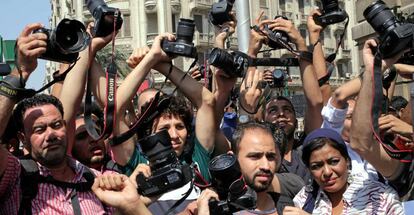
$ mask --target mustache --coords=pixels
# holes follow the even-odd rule
[[[259,175],[264,175],[270,177],[274,174],[269,170],[262,170],[254,174],[254,178],[258,176]]]

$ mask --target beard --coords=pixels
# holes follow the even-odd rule
[[[40,152],[33,152],[32,150],[32,157],[41,164],[45,166],[46,167],[53,167],[61,165],[64,161],[66,157],[66,146],[62,146],[61,145],[62,149],[56,151],[50,152],[46,151]]]
[[[261,171],[254,174],[253,178],[245,177],[246,184],[250,187],[255,191],[258,192],[262,192],[266,191],[271,184],[272,180],[273,180],[274,174],[273,174],[269,171],[270,172],[265,172]],[[262,175],[265,174],[269,175],[269,179],[270,179],[267,183],[263,183],[259,182],[255,183],[256,179],[257,176],[258,178],[258,175]]]

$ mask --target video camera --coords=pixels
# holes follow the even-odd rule
[[[337,23],[342,22],[347,18],[348,18],[348,15],[344,9],[339,8],[338,4],[338,0],[322,0],[322,15],[313,17],[317,25],[325,26]]]
[[[209,14],[209,19],[212,24],[216,26],[221,25],[224,23],[232,20],[230,13],[233,7],[235,0],[219,0],[219,2],[213,4]]]
[[[405,54],[399,61],[411,64],[414,62],[414,24],[409,22],[405,23],[399,20],[386,5],[383,1],[376,1],[366,8],[363,14],[367,21],[374,29],[379,35],[379,40],[380,42],[378,48],[379,52],[382,54],[383,58],[390,58],[407,49],[407,48],[411,49],[411,52]]]
[[[166,131],[165,129],[146,137],[140,140],[139,143],[143,152],[148,159],[152,174],[153,175],[147,178],[141,172],[136,178],[138,186],[138,192],[145,196],[155,196],[181,187],[191,181],[193,177],[193,170],[191,166],[187,164],[181,164],[171,144],[171,139],[167,129]]]
[[[195,25],[193,20],[189,19],[180,18],[180,20],[177,27],[177,34],[176,41],[169,41],[165,39],[162,42],[162,49],[168,54],[172,56],[178,56],[176,55],[192,58],[196,58],[197,56],[197,51],[193,43],[193,38],[195,29]]]
[[[256,207],[256,193],[247,186],[241,173],[239,164],[235,155],[223,154],[212,159],[209,164],[209,170],[212,177],[212,184],[219,196],[219,201],[215,200],[209,200],[209,206],[210,214],[226,215],[230,215],[238,211],[248,209],[253,211]]]
[[[85,26],[80,22],[76,20],[64,19],[60,21],[56,28],[52,30],[51,29],[41,28],[33,31],[33,33],[43,33],[47,35],[47,45],[46,52],[42,54],[39,58],[45,59],[47,60],[68,63],[72,63],[76,61],[78,57],[80,51],[84,50],[89,44],[91,40],[90,36],[86,31]]]
[[[252,66],[299,66],[299,61],[295,58],[257,58],[255,59],[251,58],[246,54],[242,52],[236,51],[229,53],[225,50],[217,48],[214,48],[210,54],[209,59],[209,63],[214,66],[223,70],[227,74],[232,77],[244,77],[247,67]]]
[[[114,29],[114,21],[116,18],[116,30],[118,30],[122,27],[123,20],[120,16],[120,12],[119,11],[119,16],[115,17],[114,18],[115,13],[117,10],[116,8],[108,7],[106,3],[102,0],[88,0],[87,3],[87,7],[88,9],[91,13],[95,20],[94,33],[95,37],[104,37],[112,33]]]

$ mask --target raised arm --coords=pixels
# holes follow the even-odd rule
[[[305,132],[308,133],[315,129],[320,127],[322,123],[322,118],[320,113],[322,109],[323,105],[323,101],[321,91],[320,91],[314,67],[311,61],[310,61],[301,57],[299,59],[301,79],[307,104],[305,115]],[[301,52],[308,51],[306,45],[305,41],[300,34],[291,21],[282,18],[278,18],[275,20],[271,20],[269,24],[269,28],[273,30],[280,30],[286,32],[289,36],[291,41],[296,45],[296,49]]]
[[[82,101],[85,90],[85,86],[87,78],[87,72],[89,67],[89,63],[91,58],[93,59],[98,51],[104,47],[111,41],[111,35],[104,38],[93,38],[89,48],[82,51],[79,55],[79,59],[76,64],[72,69],[67,75],[61,90],[60,97],[63,107],[65,111],[64,118],[67,124],[68,140],[68,154],[70,154],[75,140],[75,121],[76,115],[79,110],[79,107]],[[89,33],[93,24],[89,24],[88,29]]]
[[[351,134],[351,140],[350,144],[352,149],[371,164],[385,177],[391,176],[398,168],[401,163],[397,160],[393,159],[388,155],[380,144],[373,137],[372,127],[371,108],[373,104],[372,102],[373,86],[373,79],[372,74],[374,57],[371,48],[377,46],[375,40],[371,39],[365,42],[363,52],[364,63],[366,70],[363,75],[362,81],[362,85],[354,111],[352,119]],[[386,65],[391,65],[391,62]]]
[[[25,88],[21,85],[20,78],[20,74],[24,83],[26,82],[30,75],[37,67],[37,58],[46,51],[47,42],[46,44],[47,36],[41,33],[32,34],[33,31],[42,27],[41,23],[34,23],[26,26],[17,39],[17,47],[16,45],[17,57],[16,68],[7,76],[2,80],[6,82],[13,88]],[[2,92],[0,94],[0,109],[1,107],[0,116],[0,136],[3,136],[5,130],[12,112],[13,108],[17,101],[17,98],[12,96],[6,96],[6,93]],[[8,160],[8,151],[0,146],[0,182],[1,184],[3,175],[9,163]],[[3,82],[0,86],[3,88]]]
[[[195,134],[200,143],[207,151],[212,152],[214,148],[214,139],[216,133],[215,116],[214,105],[215,107],[215,102],[213,94],[210,91],[188,75],[183,72],[177,68],[173,66],[171,73],[169,72],[171,64],[169,63],[160,63],[155,68],[160,72],[169,78],[178,88],[198,109],[196,117]],[[158,59],[164,59],[168,56],[162,50],[159,45],[162,39],[167,37],[165,36],[161,37],[158,37],[154,40],[158,40],[156,44],[155,41],[152,50],[154,50],[155,56],[159,56]]]

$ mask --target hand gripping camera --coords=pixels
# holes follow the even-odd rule
[[[279,69],[276,69],[272,71],[273,83],[271,85],[272,87],[277,88],[284,88],[289,77],[288,76],[283,70]]]
[[[320,16],[315,16],[314,19],[317,24],[323,26],[325,26],[337,23],[342,22],[347,18],[348,18],[348,14],[338,6],[338,0],[322,0],[322,4],[323,6],[322,15]]]
[[[88,0],[87,3],[87,7],[88,9],[91,13],[95,20],[95,22],[94,33],[96,37],[104,37],[112,33],[114,29],[114,21],[116,18],[116,30],[118,30],[122,27],[123,19],[119,16],[121,15],[120,13],[118,17],[114,17],[115,13],[117,9],[116,8],[108,7],[106,3],[102,0]]]
[[[289,44],[290,40],[288,35],[286,32],[278,30],[273,31],[269,29],[267,25],[265,25],[263,29],[267,32],[269,40],[268,41],[267,45],[272,48],[275,49],[283,49],[290,45]],[[281,17],[286,20],[288,20],[288,18],[284,16],[282,16],[276,15],[274,19]]]
[[[142,150],[149,160],[152,176],[146,178],[141,172],[136,178],[139,193],[145,196],[155,196],[181,187],[193,179],[193,169],[188,164],[181,164],[175,152],[172,148],[170,135],[167,130],[162,130],[144,138],[139,141]]]
[[[39,58],[54,61],[68,63],[72,63],[76,61],[78,57],[78,53],[86,48],[89,44],[91,39],[89,35],[86,31],[85,26],[80,22],[76,20],[64,19],[60,21],[56,28],[52,30],[51,29],[41,28],[33,31],[33,33],[43,33],[47,35],[47,45],[46,52],[42,54]]]
[[[216,26],[219,25],[221,25],[226,22],[232,20],[230,14],[231,11],[233,7],[235,0],[221,0],[218,2],[213,4],[209,14],[209,19],[212,24]]]
[[[180,20],[177,27],[177,32],[176,41],[169,41],[165,39],[162,42],[162,48],[168,55],[173,56],[182,56],[192,58],[196,58],[197,56],[197,51],[193,43],[193,38],[195,29],[195,25],[193,20],[189,19],[180,18]]]
[[[408,48],[414,49],[414,24],[410,23],[404,23],[397,19],[395,15],[391,12],[390,8],[387,7],[383,1],[376,1],[366,8],[363,14],[367,21],[374,29],[379,35],[379,39],[380,43],[378,48],[384,59],[392,57]]]
[[[213,180],[212,183],[217,192],[219,197],[219,201],[215,200],[209,200],[209,206],[210,214],[229,215],[241,210],[254,210],[256,207],[256,193],[250,188],[246,184],[240,171],[240,167],[235,155],[223,154],[212,159],[209,164],[209,170]]]

